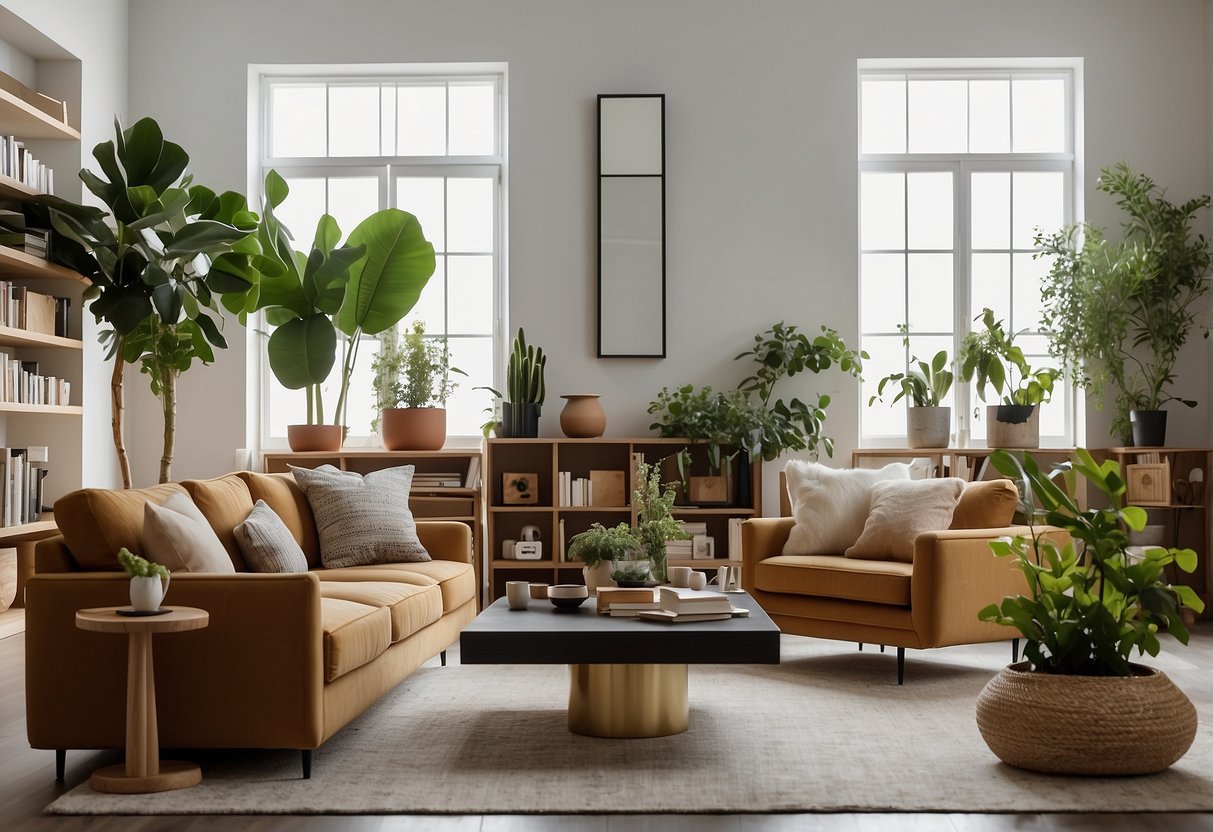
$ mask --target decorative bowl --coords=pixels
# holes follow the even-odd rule
[[[553,606],[559,609],[577,609],[588,597],[588,588],[581,584],[557,584],[547,588],[547,595]]]

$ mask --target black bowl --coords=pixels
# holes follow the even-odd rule
[[[581,606],[587,598],[583,597],[568,598],[560,597],[550,597],[549,599],[555,608],[559,610],[574,610]]]

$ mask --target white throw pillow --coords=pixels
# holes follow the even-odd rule
[[[782,553],[786,555],[840,555],[857,541],[864,528],[871,502],[871,489],[875,483],[887,480],[909,480],[910,468],[906,463],[892,463],[880,469],[833,469],[817,463],[792,459],[785,467],[785,476],[795,522]]]
[[[913,563],[915,539],[923,532],[949,529],[954,510],[966,484],[963,479],[951,477],[936,479],[880,482],[873,485],[870,511],[862,533],[854,545],[846,549],[845,556],[849,558],[891,560]]]
[[[141,554],[147,559],[165,566],[172,572],[213,573],[233,573],[235,569],[227,551],[200,510],[186,493],[173,493],[160,505],[150,501],[144,504],[144,522],[141,538]]]

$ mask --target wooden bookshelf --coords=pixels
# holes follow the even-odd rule
[[[18,180],[11,177],[0,174],[0,198],[5,199],[28,199],[39,195],[40,192]]]
[[[0,413],[44,414],[48,415],[83,416],[83,407],[74,405],[50,405],[30,404],[15,402],[0,402]]]
[[[59,280],[88,285],[90,281],[84,276],[74,271],[8,246],[0,246],[0,276],[30,279],[40,279]]]
[[[70,125],[55,118],[6,90],[0,88],[0,120],[6,135],[11,134],[21,139],[41,139],[80,140],[80,133]]]
[[[24,329],[0,326],[0,346],[8,346],[30,348],[44,348],[78,350],[83,350],[83,344],[81,340],[45,334]]]

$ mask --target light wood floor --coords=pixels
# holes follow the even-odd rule
[[[0,832],[79,832],[84,829],[93,832],[192,832],[204,830],[253,830],[257,832],[352,830],[359,832],[391,832],[395,830],[433,830],[437,832],[623,832],[885,832],[892,829],[913,832],[1004,832],[1011,829],[1056,832],[1095,830],[1103,832],[1185,832],[1192,829],[1213,832],[1213,815],[1174,814],[1088,815],[1062,814],[981,815],[961,814],[830,814],[682,816],[660,815],[576,816],[303,816],[45,817],[41,810],[63,791],[53,782],[53,752],[31,750],[26,743],[24,716],[24,635],[0,638]],[[75,787],[100,765],[121,761],[113,752],[69,752],[65,788]],[[1200,668],[1213,668],[1213,625],[1203,624],[1193,638],[1189,656]],[[1208,700],[1213,694],[1208,688],[1209,674],[1203,670],[1198,674],[1174,674],[1176,681],[1195,699]]]

